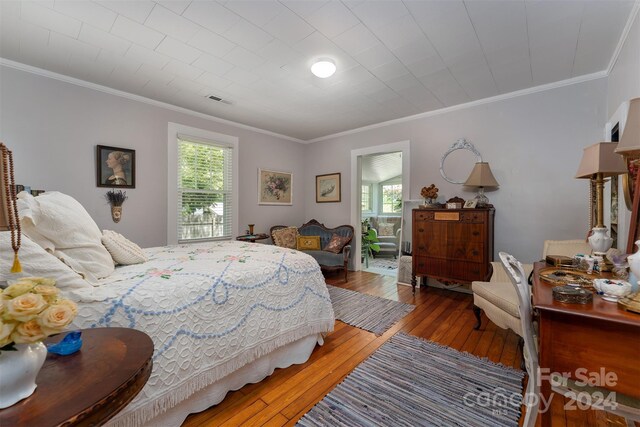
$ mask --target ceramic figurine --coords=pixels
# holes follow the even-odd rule
[[[47,348],[48,352],[64,356],[72,354],[76,352],[82,347],[81,331],[72,331],[67,334],[60,342],[53,344],[47,344]]]

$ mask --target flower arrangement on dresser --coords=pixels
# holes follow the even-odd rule
[[[77,305],[72,301],[59,297],[59,290],[52,279],[36,277],[25,277],[18,280],[3,290],[0,296],[0,368],[3,373],[3,379],[0,383],[0,409],[7,407],[31,395],[36,388],[35,379],[46,357],[47,349],[41,341],[48,336],[62,332],[77,315]]]

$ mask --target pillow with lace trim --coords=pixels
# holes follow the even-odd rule
[[[111,255],[115,263],[121,265],[130,265],[142,263],[148,261],[147,256],[139,246],[118,233],[110,230],[103,230],[102,241],[103,244]]]

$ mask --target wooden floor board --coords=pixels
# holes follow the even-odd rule
[[[413,295],[411,287],[397,284],[395,277],[385,276],[364,272],[349,272],[349,281],[345,283],[343,274],[330,273],[326,276],[328,284],[415,305],[415,309],[378,338],[371,333],[337,321],[333,332],[327,335],[323,346],[317,346],[308,361],[302,364],[276,370],[271,376],[258,383],[248,385],[237,391],[229,393],[221,403],[200,413],[189,416],[184,422],[183,427],[203,427],[226,425],[259,426],[291,426],[348,375],[358,365],[396,333],[400,331],[430,340],[519,369],[522,355],[518,345],[518,336],[513,332],[500,329],[483,315],[481,330],[474,330],[475,318],[472,311],[472,296],[458,292],[427,287],[418,288]],[[565,398],[555,395],[551,406],[553,426],[625,426],[624,419],[599,411],[565,411]]]

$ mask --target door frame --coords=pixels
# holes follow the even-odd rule
[[[393,152],[402,152],[402,194],[403,200],[410,200],[410,140],[396,142],[351,150],[351,206],[350,210],[351,214],[351,222],[354,226],[355,231],[352,243],[353,253],[353,265],[355,271],[361,271],[361,257],[357,254],[361,254],[361,184],[362,180],[361,167],[361,157],[366,155],[392,153]]]

